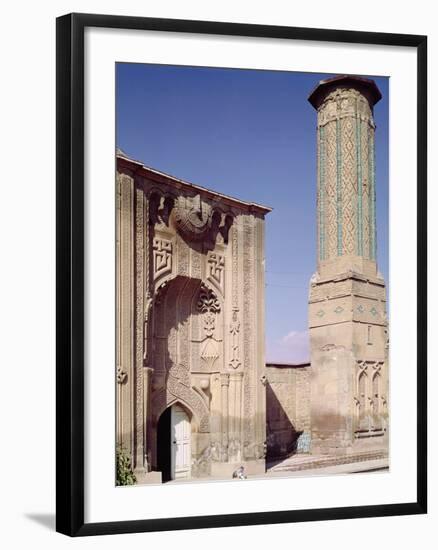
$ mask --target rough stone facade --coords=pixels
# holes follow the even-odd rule
[[[308,453],[310,449],[310,386],[311,372],[310,363],[296,364],[266,363],[266,421],[267,443],[267,456],[268,460],[280,459],[295,454]]]
[[[236,467],[244,465],[248,474],[265,472],[266,433],[264,369],[264,217],[269,208],[237,200],[182,181],[148,168],[120,153],[117,158],[117,441],[129,453],[138,482],[160,481],[160,460],[157,444],[159,419],[168,408],[175,404],[187,411],[191,429],[191,477],[213,476],[229,478]]]
[[[382,97],[373,80],[354,77],[337,77],[320,83],[308,99],[317,110],[318,160],[317,218],[318,222],[318,266],[310,282],[309,305],[309,322],[312,372],[311,393],[312,454],[345,454],[374,449],[386,452],[388,443],[388,344],[385,284],[377,269],[376,256],[376,221],[373,105]]]

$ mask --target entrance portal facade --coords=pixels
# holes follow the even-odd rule
[[[138,483],[157,482],[170,478],[211,476],[229,478],[237,467],[244,465],[247,473],[264,473],[265,467],[266,439],[264,325],[264,217],[271,209],[213,192],[148,168],[119,152],[117,161],[117,442],[129,454]]]

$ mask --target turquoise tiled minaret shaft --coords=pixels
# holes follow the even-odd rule
[[[344,81],[336,88],[333,81],[326,83],[312,94],[311,101],[318,111],[318,260],[323,263],[347,256],[361,258],[367,261],[376,262],[376,248],[374,135],[375,129],[373,114],[373,107],[380,97],[380,93],[375,85],[366,85],[365,79],[357,80],[354,87],[347,88]],[[327,92],[322,99],[320,88]]]
[[[318,127],[317,227],[319,248],[316,273],[311,278],[309,297],[309,323],[311,358],[311,450],[313,454],[355,456],[364,452],[375,458],[386,457],[388,448],[388,347],[385,284],[377,269],[376,256],[375,154],[374,139],[375,127],[372,109],[382,96],[373,80],[350,76],[339,76],[319,83],[308,99],[317,111]]]

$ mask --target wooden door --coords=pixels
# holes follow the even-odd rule
[[[171,467],[171,473],[172,479],[190,478],[191,462],[191,429],[190,420],[185,410],[180,405],[173,405],[171,411],[171,456],[172,460]]]

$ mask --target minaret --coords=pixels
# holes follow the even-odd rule
[[[381,93],[373,80],[352,76],[338,76],[320,82],[309,96],[309,101],[317,111],[318,170],[317,179],[317,235],[318,247],[317,270],[310,282],[309,305],[309,320],[312,374],[311,396],[312,454],[345,454],[377,450],[384,453],[387,447],[387,391],[388,385],[386,296],[384,280],[377,270],[376,256],[375,127],[372,108],[381,98]]]

